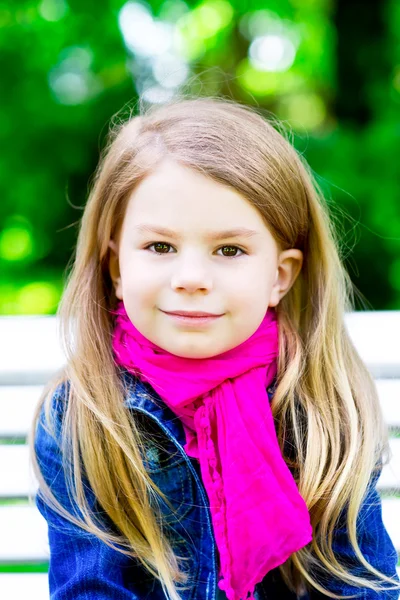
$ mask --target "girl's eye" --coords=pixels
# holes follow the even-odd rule
[[[169,244],[165,242],[155,242],[145,247],[145,249],[149,249],[154,246],[155,247],[162,247],[162,246],[171,248],[173,247]],[[232,250],[233,248],[235,251],[239,250],[242,254],[246,254],[246,252],[240,248],[236,246],[228,245],[224,245],[217,250],[228,248]],[[155,254],[167,254],[170,252],[158,252],[156,249]],[[224,257],[229,258],[236,258],[237,255],[234,256],[230,255],[232,256],[223,255]]]

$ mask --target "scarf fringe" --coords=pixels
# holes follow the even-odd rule
[[[238,597],[232,589],[232,587],[230,592],[226,590],[226,581],[223,579],[218,582],[218,586],[221,590],[225,591],[228,600],[256,600],[255,595],[254,597],[255,589],[255,585],[252,585],[251,588],[246,591],[244,596],[242,596]]]

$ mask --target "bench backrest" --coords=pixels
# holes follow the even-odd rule
[[[25,598],[45,600],[49,597],[47,578],[49,555],[47,536],[47,524],[35,506],[29,502],[28,495],[35,494],[37,483],[30,467],[26,436],[32,421],[32,416],[43,386],[56,370],[62,366],[64,359],[58,337],[58,322],[56,317],[35,316],[31,317],[0,317],[0,568],[0,597]],[[400,555],[400,311],[377,312],[356,312],[346,315],[346,323],[353,342],[375,379],[383,412],[391,434],[390,442],[393,455],[391,462],[384,469],[377,485],[382,499],[384,523]]]

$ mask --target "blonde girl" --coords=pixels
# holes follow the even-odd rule
[[[352,283],[341,262],[339,243],[324,200],[307,164],[278,129],[254,109],[229,100],[214,98],[179,98],[113,125],[97,168],[81,223],[75,259],[58,311],[67,361],[61,372],[47,385],[38,405],[30,437],[33,466],[40,485],[35,502],[48,524],[50,553],[49,580],[51,600],[132,599],[208,600],[357,598],[397,599],[400,587],[396,570],[397,554],[384,526],[376,481],[389,456],[388,436],[374,382],[350,340],[344,324],[345,313],[354,309]]]

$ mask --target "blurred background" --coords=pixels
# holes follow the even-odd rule
[[[60,298],[89,186],[111,118],[122,109],[131,110],[140,100],[150,104],[163,102],[182,90],[203,95],[223,95],[260,108],[284,121],[298,150],[306,157],[325,193],[341,238],[343,257],[351,277],[364,299],[357,307],[372,310],[400,310],[400,0],[383,0],[365,4],[351,0],[205,0],[198,2],[175,0],[144,2],[113,0],[36,0],[0,2],[0,139],[0,314],[54,314]]]

